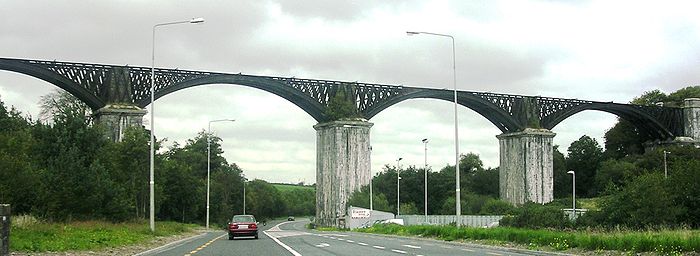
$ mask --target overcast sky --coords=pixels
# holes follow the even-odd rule
[[[700,4],[696,1],[376,1],[369,0],[349,1],[274,0],[234,1],[59,1],[0,0],[0,57],[141,66],[150,66],[152,28],[154,24],[203,17],[207,22],[197,25],[186,24],[158,28],[156,43],[156,67],[304,78],[350,81],[437,88],[452,88],[452,60],[450,39],[425,35],[408,37],[406,31],[425,31],[454,35],[456,42],[457,89],[463,90],[546,96],[626,103],[646,91],[657,89],[668,92],[700,83]],[[215,123],[211,129],[223,139],[224,157],[242,167],[247,177],[264,179],[273,182],[298,182],[315,183],[315,120],[290,102],[263,91],[236,85],[206,85],[174,92],[156,101],[156,135],[181,144],[206,128],[209,120],[234,117],[236,123]],[[379,172],[385,164],[396,165],[396,158],[403,157],[402,165],[423,166],[423,138],[429,138],[428,163],[435,171],[454,161],[453,107],[450,102],[435,100],[409,100],[391,107],[371,119],[372,172]],[[498,167],[498,129],[485,119],[466,107],[459,107],[460,151],[478,153],[487,167]],[[0,100],[34,117],[39,116],[38,99],[58,87],[32,77],[0,70]],[[616,116],[603,112],[587,111],[570,117],[552,130],[558,135],[553,139],[565,154],[571,142],[585,134],[594,137],[603,145],[603,133],[615,123]]]

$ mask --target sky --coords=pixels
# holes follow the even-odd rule
[[[453,88],[452,45],[448,38],[422,35],[408,37],[405,31],[423,31],[454,35],[457,90],[530,95],[626,103],[647,91],[657,89],[669,93],[688,86],[700,85],[700,3],[693,1],[426,1],[401,0],[315,1],[310,0],[200,1],[66,1],[0,0],[0,57],[139,66],[150,66],[153,24],[204,17],[205,23],[158,27],[155,45],[156,67],[259,75],[362,82],[432,88]],[[235,122],[213,123],[212,132],[223,139],[224,156],[241,167],[247,177],[287,183],[315,183],[316,153],[315,120],[290,102],[264,91],[242,86],[214,84],[181,90],[156,100],[155,130],[158,138],[167,138],[166,146],[176,142],[181,145],[206,129],[210,120],[232,118]],[[435,171],[454,161],[454,124],[452,103],[433,99],[414,99],[392,106],[371,119],[372,172],[376,173],[402,157],[401,166],[424,164],[424,138],[428,138],[427,164]],[[458,109],[460,154],[477,153],[488,168],[499,166],[498,129],[487,120],[465,106]],[[30,116],[39,117],[39,98],[58,88],[41,80],[9,71],[0,71],[0,100]],[[553,128],[554,142],[564,154],[571,143],[584,135],[592,136],[603,146],[605,131],[614,125],[618,117],[604,112],[584,111],[569,118]]]

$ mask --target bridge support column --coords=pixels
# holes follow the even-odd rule
[[[359,190],[361,186],[369,184],[371,178],[370,169],[370,129],[373,124],[363,120],[342,120],[318,124],[314,126],[317,132],[316,200],[316,224],[323,226],[335,226],[339,216],[346,215],[347,201],[353,192]]]
[[[105,129],[106,136],[113,141],[118,142],[122,140],[126,128],[134,126],[141,127],[142,125],[142,118],[147,112],[147,111],[135,106],[129,105],[122,105],[110,104],[94,112],[96,123],[102,125]]]
[[[689,98],[684,100],[684,132],[686,137],[690,137],[696,142],[700,142],[700,98]]]
[[[553,141],[554,133],[546,129],[534,129],[528,128],[521,132],[505,133],[498,136],[500,148],[499,187],[501,199],[516,205],[522,204],[526,202],[534,202],[544,204],[553,200]]]

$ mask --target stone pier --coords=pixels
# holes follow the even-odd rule
[[[684,114],[684,136],[692,138],[696,142],[700,142],[700,98],[689,98],[684,100],[684,108],[683,106]]]
[[[110,104],[94,112],[95,120],[97,124],[102,125],[105,129],[106,136],[113,141],[118,142],[122,140],[126,128],[134,126],[141,127],[142,125],[142,120],[147,111],[132,105],[128,105]]]
[[[554,133],[546,129],[534,129],[528,128],[523,131],[498,135],[500,150],[499,186],[501,199],[516,205],[522,204],[526,202],[547,203],[553,201],[553,141]]]
[[[316,199],[316,224],[323,226],[335,226],[338,218],[346,215],[347,201],[353,192],[359,190],[361,186],[369,184],[371,178],[370,169],[370,129],[373,124],[361,119],[353,119],[321,123],[314,126],[317,132],[317,136]]]

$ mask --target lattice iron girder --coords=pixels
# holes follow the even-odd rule
[[[677,136],[682,136],[683,133],[682,128],[682,109],[665,107],[635,105],[606,102],[597,102],[589,101],[563,108],[543,118],[542,123],[544,128],[548,129],[552,129],[559,123],[565,119],[575,114],[585,110],[596,110],[611,113],[635,125],[641,132],[645,134],[651,139],[668,139]]]
[[[328,121],[323,111],[331,98],[340,88],[348,89],[355,101],[358,112],[368,119],[392,105],[411,98],[431,98],[453,101],[453,90],[420,88],[366,83],[245,75],[158,68],[155,72],[155,94],[157,98],[180,89],[203,84],[218,83],[236,83],[265,90],[284,98],[302,108],[319,122]],[[458,103],[479,113],[493,123],[503,132],[517,131],[525,128],[522,115],[535,113],[544,128],[550,129],[567,117],[587,109],[606,111],[635,122],[653,137],[658,138],[683,135],[683,114],[680,108],[619,104],[570,99],[538,97],[480,92],[459,91],[458,96]],[[106,84],[111,71],[121,66],[36,60],[0,58],[0,70],[8,70],[39,78],[55,85],[74,95],[93,109],[99,109],[108,103],[110,95],[114,95]],[[130,90],[119,90],[118,95],[122,100],[121,92],[130,92],[134,104],[144,107],[150,103],[151,67],[128,67]],[[531,103],[523,104],[524,101],[535,102],[535,110]]]
[[[0,58],[0,70],[5,70],[19,73],[38,78],[52,84],[68,92],[87,104],[91,109],[96,110],[102,107],[106,104],[98,95],[101,84],[96,84],[96,82],[105,82],[106,73],[104,65],[71,63],[50,61],[19,59]],[[75,71],[69,71],[68,67],[72,67],[76,69]],[[90,68],[96,69],[90,73]]]
[[[458,104],[469,108],[483,116],[503,132],[512,132],[522,129],[512,116],[500,107],[481,95],[483,93],[471,92],[462,92],[458,91],[458,95],[457,100]],[[387,108],[398,103],[409,99],[426,98],[438,99],[453,102],[454,100],[454,90],[446,90],[422,88],[410,87],[404,87],[397,94],[393,95],[365,110],[364,115],[368,119],[372,117]]]
[[[327,121],[324,111],[325,107],[312,98],[309,93],[288,85],[286,80],[273,77],[254,76],[239,74],[221,74],[213,73],[207,76],[201,76],[179,82],[159,89],[155,94],[156,99],[179,90],[196,86],[210,84],[230,84],[246,86],[266,91],[281,97],[298,106],[319,122]],[[141,108],[150,104],[150,98],[141,100],[138,104]]]

